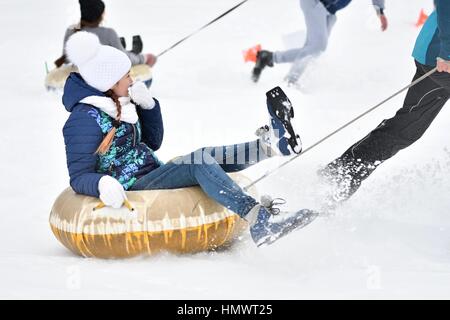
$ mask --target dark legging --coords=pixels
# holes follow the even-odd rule
[[[401,150],[409,146],[419,139],[426,131],[449,98],[450,94],[450,74],[436,72],[409,89],[402,108],[398,110],[394,117],[384,120],[372,131],[365,137],[353,145],[337,159],[333,163],[339,163],[350,167],[356,163],[365,167],[364,172],[352,171],[359,175],[355,178],[362,180],[368,177],[375,169],[380,164],[393,156]],[[431,70],[433,67],[422,65],[416,61],[416,65],[417,69],[413,81],[419,78]]]

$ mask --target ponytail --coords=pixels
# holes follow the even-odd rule
[[[106,135],[98,147],[95,153],[98,154],[102,155],[106,153],[109,149],[112,143],[116,133],[117,129],[120,125],[121,109],[121,105],[119,101],[119,97],[111,90],[108,90],[105,94],[113,100],[116,105],[117,109],[117,117],[112,122],[113,126],[109,132]]]

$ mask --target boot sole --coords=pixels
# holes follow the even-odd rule
[[[318,212],[307,209],[303,209],[298,212],[302,212],[302,216],[300,217],[290,225],[286,227],[283,231],[277,234],[270,236],[266,238],[261,242],[257,243],[257,247],[263,246],[265,245],[269,245],[275,242],[279,239],[285,236],[295,230],[303,228],[308,225],[313,221],[319,216]]]
[[[297,140],[300,140],[300,136],[296,134],[293,128],[291,123],[291,119],[294,118],[294,110],[292,104],[287,96],[281,88],[277,86],[266,93],[267,100],[267,104],[271,110],[271,114],[275,116],[283,125],[285,129],[289,135],[288,142],[292,149],[294,153],[301,154],[301,147],[299,151],[295,151],[299,144]],[[286,111],[289,107],[289,109],[286,113]]]

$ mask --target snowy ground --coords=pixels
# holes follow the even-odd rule
[[[85,298],[216,299],[381,298],[450,298],[450,156],[448,136],[450,110],[446,107],[420,141],[380,167],[353,198],[331,218],[323,219],[267,248],[257,250],[248,239],[230,251],[183,256],[168,255],[119,261],[84,259],[74,256],[57,242],[48,226],[48,215],[54,199],[69,184],[61,129],[68,115],[56,94],[44,92],[44,61],[52,62],[60,53],[64,28],[78,19],[78,0],[0,0],[0,59],[2,103],[2,142],[0,200],[0,298]],[[252,139],[253,130],[266,121],[265,91],[281,83],[296,108],[296,123],[307,146],[408,83],[415,70],[410,54],[418,30],[413,25],[422,6],[429,10],[432,1],[408,0],[387,1],[390,30],[381,34],[369,0],[357,0],[340,13],[327,53],[310,68],[302,83],[302,91],[285,87],[281,81],[288,67],[282,66],[264,73],[258,86],[249,81],[251,65],[243,63],[241,50],[259,43],[270,49],[282,49],[284,35],[303,29],[303,20],[296,0],[251,0],[236,11],[163,56],[155,68],[153,93],[161,100],[166,128],[164,144],[158,155],[166,160],[205,145],[221,145]],[[236,0],[107,1],[107,23],[131,41],[132,34],[142,34],[146,50],[158,53],[235,4]],[[320,198],[315,171],[340,153],[402,105],[402,95],[258,185],[260,192],[285,197],[291,208],[314,207]],[[274,158],[247,171],[253,179],[282,161]]]

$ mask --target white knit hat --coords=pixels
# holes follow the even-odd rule
[[[68,59],[78,67],[79,72],[86,83],[100,91],[104,92],[112,88],[131,68],[131,61],[125,53],[111,46],[102,45],[95,34],[83,31],[79,31],[72,35],[66,43],[65,50]]]

